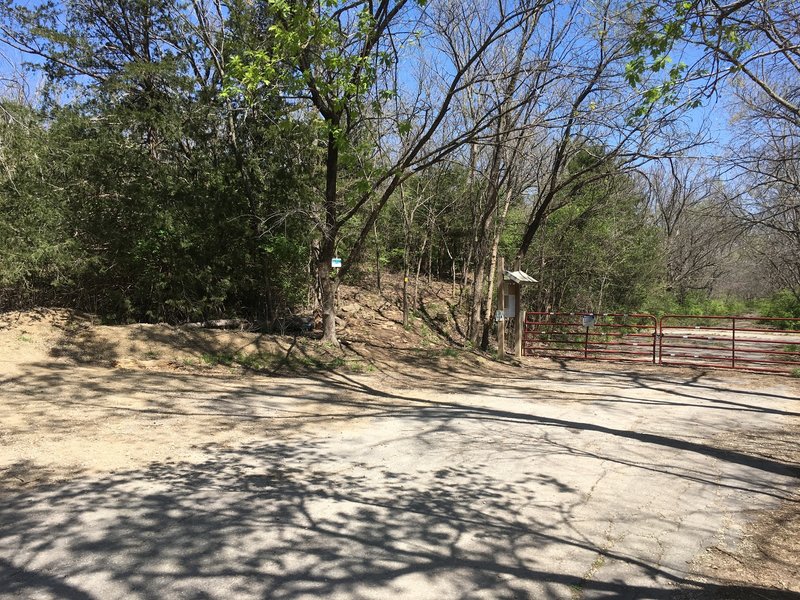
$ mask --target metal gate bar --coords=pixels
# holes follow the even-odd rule
[[[656,362],[656,346],[657,320],[653,315],[613,313],[594,314],[590,313],[526,312],[523,333],[523,354],[528,356],[637,362]]]
[[[788,373],[800,367],[800,319],[705,315],[664,315],[659,322],[659,365],[700,366],[777,373]]]

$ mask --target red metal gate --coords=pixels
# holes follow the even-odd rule
[[[707,315],[664,315],[659,321],[654,315],[644,314],[565,312],[525,312],[522,346],[523,355],[565,359],[580,359],[645,362],[663,365],[710,367],[774,373],[792,373],[800,371],[800,319]]]
[[[585,359],[642,362],[656,363],[657,320],[652,314],[594,313],[526,312],[525,316],[522,345],[523,355],[567,359]]]
[[[778,373],[791,373],[800,366],[800,319],[792,319],[728,316],[664,315],[659,322],[659,364],[667,365],[701,366]]]

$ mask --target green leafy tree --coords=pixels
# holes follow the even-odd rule
[[[530,257],[528,267],[540,282],[533,291],[537,310],[587,310],[596,312],[611,311],[637,311],[663,278],[663,255],[660,232],[650,216],[646,196],[638,190],[636,180],[619,169],[612,159],[596,169],[605,171],[605,177],[597,179],[592,171],[563,192],[571,198],[549,215],[536,240],[538,255]],[[577,157],[570,163],[570,169],[583,173],[585,164],[593,164],[595,158],[588,153]]]
[[[331,272],[331,261],[336,254],[341,231],[369,199],[367,194],[349,204],[341,198],[340,190],[343,152],[358,152],[354,142],[363,118],[368,97],[394,62],[390,49],[395,25],[407,2],[351,3],[334,1],[289,3],[284,0],[269,0],[266,8],[271,24],[268,28],[268,48],[253,48],[234,58],[231,67],[232,75],[246,91],[253,92],[263,88],[276,88],[288,97],[298,96],[308,100],[318,113],[325,152],[323,201],[314,215],[320,238],[315,254],[316,274],[323,314],[323,333],[325,341],[336,342],[334,301],[338,280]],[[379,90],[391,95],[393,90]]]
[[[67,294],[75,282],[75,278],[86,266],[85,257],[74,237],[70,235],[63,190],[52,179],[49,149],[53,137],[46,127],[41,115],[25,106],[3,100],[0,104],[0,308],[68,302]]]
[[[549,2],[487,4],[478,14],[460,4],[444,4],[422,9],[421,5],[404,0],[352,3],[335,0],[289,3],[273,0],[266,5],[270,24],[262,47],[249,49],[238,58],[233,75],[244,93],[274,87],[290,102],[291,117],[319,122],[324,153],[324,182],[313,220],[319,238],[315,251],[315,272],[323,318],[323,339],[336,344],[335,293],[339,282],[355,265],[378,217],[400,185],[414,173],[439,162],[493,122],[494,112],[484,113],[470,123],[456,125],[450,118],[453,103],[470,95],[477,83],[498,73],[507,77],[509,60],[500,53],[490,54],[497,43],[539,13]],[[415,82],[411,67],[400,62],[422,44],[429,44],[425,51],[440,49],[433,61],[420,50],[414,57],[421,63],[434,63],[428,71],[420,71]],[[347,162],[361,166],[353,188],[345,190]],[[331,258],[341,252],[344,266],[337,272],[331,271]],[[459,28],[471,28],[471,35],[457,39]],[[404,83],[419,85],[410,98]],[[437,138],[451,124],[454,128]],[[347,233],[350,243],[342,244]]]
[[[720,161],[729,181],[730,208],[744,229],[751,231],[757,239],[769,238],[760,261],[785,286],[800,297],[799,235],[800,183],[797,150],[800,132],[800,62],[800,7],[797,2],[776,2],[760,0],[741,0],[723,3],[712,0],[692,0],[666,3],[639,3],[635,12],[635,29],[629,44],[637,55],[628,65],[631,83],[636,85],[645,73],[655,72],[673,56],[685,53],[696,58],[692,64],[678,72],[669,71],[664,83],[675,90],[681,86],[693,90],[687,97],[694,106],[711,94],[721,95],[737,132],[726,145],[726,155]]]

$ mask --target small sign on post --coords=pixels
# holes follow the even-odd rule
[[[342,264],[342,259],[340,258],[332,258],[331,261],[331,267],[334,268],[341,268]]]
[[[582,326],[588,328],[594,326],[596,321],[596,318],[594,314],[590,314],[588,315],[583,315],[582,320]]]

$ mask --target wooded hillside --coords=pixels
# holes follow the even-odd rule
[[[181,322],[240,316],[269,326],[292,314],[318,312],[326,339],[336,341],[336,291],[340,281],[380,289],[384,272],[402,273],[408,279],[407,312],[415,310],[418,279],[450,281],[470,316],[467,334],[474,344],[486,346],[492,321],[496,258],[502,254],[541,282],[528,290],[529,309],[753,311],[800,318],[800,83],[796,3],[737,2],[727,7],[700,0],[678,4],[603,2],[366,1],[72,0],[63,3],[11,2],[0,5],[0,82],[0,311],[49,304],[94,312],[113,322]]]

